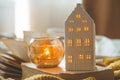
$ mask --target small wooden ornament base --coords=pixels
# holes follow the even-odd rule
[[[102,67],[96,66],[97,69],[94,71],[86,72],[82,71],[74,72],[70,71],[66,71],[64,67],[65,65],[64,64],[57,66],[59,67],[49,68],[38,68],[32,63],[22,63],[22,78],[24,79],[33,75],[38,74],[48,74],[60,77],[66,80],[79,80],[89,77],[95,77],[96,79],[97,80],[114,80],[114,77],[113,70],[104,68]]]

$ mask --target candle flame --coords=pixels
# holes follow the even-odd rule
[[[45,54],[47,55],[51,54],[50,53],[48,48],[45,49]]]

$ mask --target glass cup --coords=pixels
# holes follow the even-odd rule
[[[61,41],[59,38],[47,37],[42,37],[40,38],[35,38],[31,40],[29,47],[29,57],[32,63],[34,63],[37,67],[41,68],[56,67],[62,60],[64,56],[64,51],[62,39]]]

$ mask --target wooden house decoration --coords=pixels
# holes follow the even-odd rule
[[[70,16],[68,18],[65,23],[65,54],[66,70],[69,71],[93,71],[95,68],[95,27],[94,22],[90,16],[88,14],[81,6],[80,4],[77,4],[77,6]]]

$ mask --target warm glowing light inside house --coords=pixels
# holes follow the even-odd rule
[[[85,26],[84,29],[84,31],[89,31],[89,27],[87,26]]]
[[[72,28],[68,28],[68,32],[73,32],[73,28],[71,27]]]
[[[91,55],[86,55],[86,59],[90,60],[91,59]]]
[[[73,57],[71,56],[69,56],[67,57],[68,63],[72,63],[72,61]]]
[[[15,32],[17,37],[19,38],[23,38],[23,31],[26,30],[30,30],[30,24],[29,19],[30,21],[29,12],[29,0],[15,0]]]
[[[91,39],[87,38],[85,40],[85,46],[90,46],[90,40]]]
[[[72,40],[70,39],[68,39],[68,46],[72,46]]]
[[[88,23],[88,20],[82,20],[83,23]]]
[[[81,46],[82,44],[80,43],[82,43],[81,39],[76,39],[76,46]]]
[[[90,54],[84,55],[85,54],[80,54],[79,57],[80,60],[87,59],[85,60],[90,60],[91,59],[91,55]]]
[[[74,20],[69,20],[69,23],[74,23]]]
[[[80,26],[79,28],[78,26],[76,29],[77,32],[80,32],[81,30]]]
[[[76,14],[76,18],[81,18],[81,15],[80,14]]]
[[[80,60],[83,60],[84,59],[84,55],[82,54],[80,54],[79,57]]]

